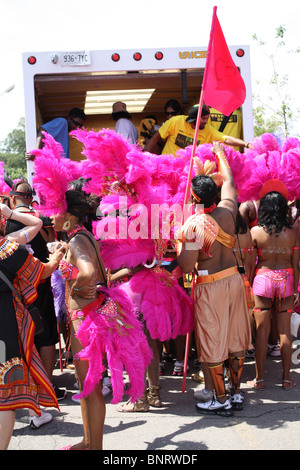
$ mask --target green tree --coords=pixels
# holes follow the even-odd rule
[[[4,168],[9,175],[12,180],[18,178],[21,174],[26,176],[27,171],[27,167],[25,157],[26,146],[25,135],[25,119],[21,118],[18,123],[17,128],[11,131],[8,135],[6,139],[1,143],[0,150],[0,160],[5,162]]]
[[[266,117],[267,114],[265,106],[261,105],[253,108],[253,112],[254,126],[254,135],[259,136],[265,133],[273,133],[277,135],[282,134],[282,124],[280,118],[275,114],[271,115],[270,117]]]
[[[299,110],[292,109],[291,99],[288,93],[289,75],[285,73],[281,73],[282,67],[280,62],[278,63],[278,57],[282,51],[285,56],[289,54],[299,54],[300,48],[293,50],[287,50],[285,38],[286,29],[282,24],[275,30],[275,38],[276,44],[274,53],[267,56],[272,68],[272,75],[267,81],[267,86],[261,80],[256,83],[265,87],[266,92],[263,92],[263,99],[260,95],[254,95],[253,99],[259,102],[258,106],[254,108],[254,130],[256,137],[265,132],[273,132],[276,134],[282,134],[288,137],[291,133],[293,128],[293,122],[299,118]],[[266,43],[254,35],[253,38],[260,47],[265,47]]]

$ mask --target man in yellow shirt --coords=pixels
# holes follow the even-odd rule
[[[160,138],[166,141],[163,149],[162,154],[172,155],[176,156],[177,151],[193,144],[194,136],[199,106],[195,105],[189,111],[188,116],[181,115],[179,116],[175,116],[165,122],[153,136],[146,147],[146,151],[152,152]],[[197,145],[208,143],[212,143],[216,141],[232,146],[249,147],[249,144],[240,139],[220,133],[210,125],[208,123],[210,112],[209,108],[204,103],[202,110],[197,139]]]

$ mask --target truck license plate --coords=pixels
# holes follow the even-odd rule
[[[76,51],[74,52],[64,52],[60,54],[61,64],[63,66],[79,66],[90,65],[91,63],[91,59],[90,52],[88,51]]]

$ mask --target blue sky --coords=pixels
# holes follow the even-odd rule
[[[252,81],[252,92],[261,93],[265,79],[270,76],[270,64],[268,57],[274,50],[275,29],[280,25],[286,26],[286,41],[290,49],[300,47],[299,30],[300,6],[299,0],[250,0],[190,0],[186,3],[181,0],[154,0],[150,2],[114,0],[107,1],[99,0],[6,0],[0,0],[1,27],[0,34],[1,67],[0,82],[0,93],[10,86],[16,85],[11,92],[0,96],[1,115],[0,126],[0,141],[4,139],[10,131],[16,127],[20,117],[24,115],[24,97],[21,56],[23,52],[77,50],[113,49],[159,47],[187,47],[204,46],[208,44],[213,7],[217,5],[217,14],[228,45],[251,45]],[[296,57],[291,54],[286,54],[280,60],[279,68],[289,74],[290,89],[289,94],[300,109],[300,95],[297,88],[300,69],[300,54]],[[252,39],[254,32],[266,42],[265,53]],[[260,80],[260,86],[255,85]]]

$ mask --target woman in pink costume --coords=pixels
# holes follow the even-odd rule
[[[103,434],[105,415],[105,404],[102,392],[101,380],[108,367],[110,371],[113,394],[112,404],[122,400],[124,392],[123,370],[127,371],[131,387],[126,391],[134,402],[142,396],[144,389],[144,372],[151,359],[151,352],[130,300],[118,287],[109,289],[106,286],[106,271],[100,253],[99,247],[92,234],[85,229],[83,224],[90,212],[89,197],[81,191],[65,190],[70,182],[69,171],[58,157],[54,167],[53,160],[57,157],[55,148],[46,140],[45,151],[41,150],[35,161],[35,187],[42,201],[40,209],[46,213],[52,212],[52,218],[56,231],[63,231],[67,233],[69,241],[66,248],[66,255],[59,267],[66,281],[66,301],[69,319],[72,325],[71,338],[71,345],[73,356],[76,362],[76,374],[79,385],[84,433],[82,441],[73,446],[66,446],[66,450],[79,449],[101,450],[103,445]]]
[[[300,162],[300,140],[295,138],[288,138],[281,144],[272,134],[265,134],[254,140],[253,149],[245,152],[244,161],[246,166],[250,165],[247,179],[240,190],[239,197],[241,202],[252,200],[260,200],[260,205],[258,211],[258,225],[250,230],[258,256],[253,282],[253,291],[255,299],[254,313],[257,330],[255,349],[256,357],[256,378],[248,384],[259,390],[264,390],[264,364],[270,327],[271,307],[276,313],[277,323],[283,367],[282,384],[283,390],[289,390],[295,386],[295,382],[290,378],[291,350],[291,341],[290,320],[293,309],[297,301],[299,269],[299,235],[293,227],[287,202],[299,198],[300,194],[299,168]]]
[[[251,229],[252,238],[258,257],[253,282],[253,291],[255,298],[254,314],[256,325],[255,355],[256,363],[256,378],[248,384],[261,391],[265,388],[264,377],[264,364],[270,330],[272,309],[276,312],[277,328],[280,340],[280,347],[283,367],[282,386],[284,390],[289,390],[295,386],[295,382],[290,377],[290,371],[292,351],[290,324],[294,303],[298,301],[299,261],[299,239],[297,231],[293,226],[289,216],[288,197],[288,192],[286,187],[281,181],[272,179],[266,182],[261,191],[261,200],[258,215],[258,225]]]
[[[56,230],[66,230],[69,238],[67,253],[65,259],[61,262],[60,269],[67,282],[67,304],[69,319],[72,323],[71,340],[72,353],[76,360],[76,374],[79,386],[84,430],[84,438],[79,444],[70,448],[75,449],[102,449],[103,432],[105,415],[105,404],[102,392],[101,379],[106,370],[105,364],[106,360],[110,370],[113,390],[113,403],[120,401],[124,394],[123,371],[124,366],[129,375],[131,386],[128,392],[134,401],[143,394],[143,379],[144,371],[151,357],[144,335],[137,319],[134,314],[131,303],[118,288],[109,291],[106,287],[106,272],[100,254],[99,248],[93,236],[83,227],[83,220],[89,210],[83,193],[71,190],[66,192],[67,208],[66,213],[54,216],[53,220]],[[136,357],[136,363],[132,365],[132,357]]]
[[[118,407],[119,411],[148,411],[151,406],[157,407],[162,405],[159,392],[159,357],[156,340],[165,341],[185,334],[193,329],[192,304],[190,298],[179,285],[177,279],[166,271],[161,264],[174,233],[174,224],[168,233],[163,233],[161,219],[154,209],[163,204],[169,208],[174,204],[182,205],[186,180],[187,164],[183,159],[166,156],[157,156],[143,152],[135,146],[131,146],[113,131],[103,130],[98,133],[81,131],[76,132],[76,137],[83,142],[86,159],[82,164],[82,175],[89,180],[85,187],[86,191],[96,193],[102,197],[100,208],[106,216],[94,224],[94,233],[100,244],[102,257],[106,267],[113,273],[112,280],[116,278],[115,271],[120,271],[118,278],[124,270],[128,279],[119,286],[124,293],[130,297],[142,321],[153,356],[151,363],[147,369],[147,378],[149,387],[145,386],[145,391],[141,400]],[[152,216],[157,214],[154,221],[159,222],[154,228]]]

